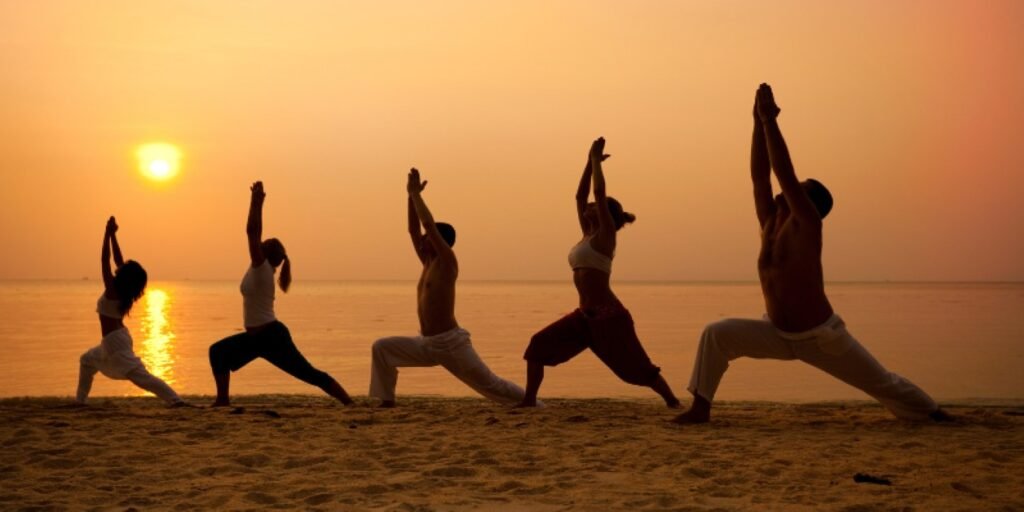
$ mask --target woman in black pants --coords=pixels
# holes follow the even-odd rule
[[[257,357],[261,357],[292,376],[318,387],[347,406],[354,402],[339,383],[328,374],[313,367],[296,348],[286,326],[275,318],[273,309],[274,295],[274,275],[277,268],[281,267],[279,282],[282,291],[287,292],[291,281],[290,263],[283,244],[276,238],[261,240],[262,230],[262,208],[265,196],[262,182],[255,182],[251,188],[251,201],[246,232],[251,263],[241,283],[243,301],[245,332],[231,336],[211,345],[209,352],[210,361],[217,389],[217,397],[213,407],[230,405],[229,390],[231,372],[237,371]]]

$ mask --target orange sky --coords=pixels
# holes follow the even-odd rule
[[[818,178],[831,187],[838,204],[826,224],[825,273],[830,280],[1024,280],[1024,153],[1019,132],[1024,124],[1024,2],[859,1],[855,2],[373,2],[0,2],[0,231],[6,247],[0,278],[96,278],[105,218],[117,214],[126,256],[141,260],[154,279],[240,278],[247,262],[244,229],[250,181],[263,179],[267,190],[265,234],[282,238],[293,260],[296,279],[413,279],[419,267],[405,236],[405,175],[414,164],[430,183],[424,195],[437,218],[455,223],[463,279],[570,279],[565,255],[578,236],[572,197],[591,139],[603,134],[613,155],[606,165],[609,189],[639,220],[621,233],[615,279],[754,280],[758,240],[748,175],[751,103],[758,82],[774,85],[798,175]],[[139,175],[132,155],[138,144],[155,140],[174,142],[184,153],[184,166],[174,183],[156,186]]]

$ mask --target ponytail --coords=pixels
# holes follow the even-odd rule
[[[626,224],[634,223],[637,217],[632,213],[624,211],[620,202],[614,198],[608,196],[607,201],[609,212],[613,219],[617,231],[620,229]]]
[[[278,282],[280,287],[286,294],[290,286],[292,280],[290,266],[290,261],[287,256],[284,256],[282,264]]]

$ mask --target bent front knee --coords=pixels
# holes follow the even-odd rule
[[[554,353],[554,345],[549,337],[545,336],[543,331],[533,335],[524,353],[523,358],[530,363],[534,363],[549,366],[553,366],[563,362],[558,360]]]
[[[227,352],[224,347],[215,343],[209,347],[208,356],[211,368],[214,374],[220,374],[230,372],[230,366],[228,363],[228,357]]]
[[[707,324],[704,329],[701,336],[700,343],[702,347],[707,347],[725,353],[729,355],[731,342],[742,336],[741,332],[745,321],[736,319],[724,319]]]
[[[743,320],[741,320],[730,318],[726,318],[705,325],[702,336],[716,338],[733,333],[742,324]]]
[[[382,338],[377,340],[372,344],[371,351],[373,357],[378,358],[384,355],[387,351],[388,346],[390,343],[390,338]]]

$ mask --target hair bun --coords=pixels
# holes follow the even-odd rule
[[[633,213],[627,212],[623,212],[623,219],[625,223],[631,223],[635,222],[636,218],[636,217]]]

